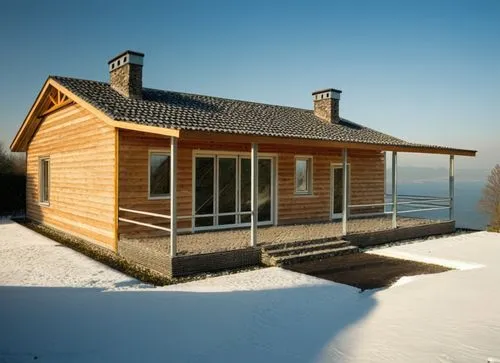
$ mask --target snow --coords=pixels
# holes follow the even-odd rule
[[[147,287],[130,278],[15,224],[0,224],[0,362],[32,362],[34,357],[43,362],[156,362],[161,361],[184,362],[365,362],[369,361],[384,362],[400,361],[413,362],[487,362],[488,358],[500,358],[500,264],[500,239],[498,234],[483,232],[433,240],[372,251],[381,254],[404,253],[407,259],[431,258],[477,266],[473,269],[463,269],[402,280],[388,289],[361,292],[355,288],[276,268],[268,268],[159,288]]]
[[[444,266],[453,269],[464,270],[468,270],[472,269],[486,267],[483,264],[473,263],[449,259],[433,257],[425,254],[430,252],[423,251],[420,253],[415,253],[407,252],[403,250],[399,250],[395,247],[381,250],[368,251],[367,253],[388,257],[396,258],[415,261],[424,263],[433,264]]]
[[[39,286],[62,287],[88,287],[111,288],[126,285],[140,284],[140,282],[95,261],[81,254],[14,222],[2,222],[0,226],[0,257],[1,261],[0,274],[0,285],[5,286]]]

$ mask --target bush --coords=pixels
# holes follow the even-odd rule
[[[15,215],[24,214],[25,210],[26,192],[26,186],[25,155],[17,153],[18,154],[9,153],[0,142],[0,216],[9,215]]]
[[[500,231],[500,165],[497,164],[492,170],[489,176],[485,186],[482,191],[482,197],[479,202],[478,206],[481,211],[489,216],[489,223],[488,230],[497,232]]]
[[[26,176],[19,174],[8,174],[0,172],[0,215],[24,214],[26,198]]]

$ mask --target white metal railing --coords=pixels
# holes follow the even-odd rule
[[[181,216],[177,216],[176,221],[188,219],[192,221],[192,228],[194,231],[194,220],[197,218],[209,217],[224,216],[234,216],[251,215],[253,211],[242,211],[238,212],[234,212],[203,214],[197,214]],[[119,207],[119,211],[124,212],[155,217],[162,218],[170,220],[171,216],[169,215],[150,212],[132,209]],[[124,222],[134,224],[164,231],[171,232],[170,228],[160,226],[149,223],[143,222],[138,221],[127,218],[119,217],[118,220]]]
[[[451,198],[447,197],[426,196],[418,195],[398,195],[396,201],[396,215],[402,214],[441,210],[450,210],[452,207],[451,202]],[[392,194],[386,194],[385,199],[384,203],[358,204],[352,204],[348,205],[349,215],[351,217],[358,217],[382,215],[389,214],[393,214],[393,210],[394,203],[392,200]],[[377,208],[377,207],[384,208],[381,211],[364,213],[353,213],[352,210],[360,209]],[[402,209],[399,208],[401,205]]]
[[[411,208],[409,209],[402,209],[397,211],[398,214],[413,213],[430,211],[441,210],[449,210],[451,207],[451,198],[447,197],[424,196],[410,195],[398,195],[398,204],[406,208]]]
[[[396,204],[398,207],[396,211],[397,215],[402,214],[441,210],[449,210],[451,207],[451,198],[444,197],[413,195],[398,195]],[[348,204],[349,217],[364,217],[382,215],[393,214],[392,208],[394,204],[392,201],[387,201],[383,203],[357,204]],[[176,220],[192,220],[192,225],[191,229],[194,230],[194,222],[196,218],[204,218],[220,216],[234,216],[251,215],[252,211],[235,212],[185,215],[183,216],[177,216]],[[118,217],[119,221],[165,231],[170,233],[172,229],[165,227],[122,217]],[[168,215],[119,207],[119,211],[124,212],[155,217],[170,220],[172,216]],[[374,212],[360,213],[354,213],[353,210],[360,209],[371,209],[380,208],[384,210]],[[392,200],[392,195],[388,194],[384,196],[387,200]],[[400,207],[410,209],[400,209]]]
[[[120,217],[118,217],[118,220],[124,222],[134,224],[151,228],[165,231],[170,233],[171,229],[169,228],[156,225],[149,223],[142,222],[126,218]],[[119,207],[119,211],[137,214],[151,216],[168,219],[169,220],[171,219],[170,215],[167,215],[137,210]]]
[[[144,215],[152,216],[162,218],[170,219],[170,216],[168,215],[161,214],[143,211],[136,210],[119,207],[119,211],[121,211],[133,213]]]
[[[143,226],[147,227],[161,230],[169,232],[171,232],[171,229],[169,228],[151,224],[149,223],[142,222],[136,221],[121,217],[118,217],[119,221],[121,221],[134,224]]]

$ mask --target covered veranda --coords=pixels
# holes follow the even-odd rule
[[[395,145],[350,144],[335,142],[317,142],[322,147],[342,147],[343,190],[348,190],[348,162],[349,150],[358,148],[382,151],[386,154],[391,153],[391,175],[392,187],[391,192],[383,202],[368,204],[349,204],[348,194],[343,192],[342,203],[342,214],[340,219],[321,223],[289,225],[276,225],[268,227],[258,226],[258,174],[259,142],[251,143],[250,161],[251,165],[251,210],[231,214],[250,215],[250,226],[227,231],[219,230],[200,233],[186,234],[178,229],[177,222],[186,219],[193,220],[197,215],[177,215],[177,137],[171,136],[170,141],[170,211],[169,215],[129,209],[118,208],[123,212],[161,218],[169,221],[168,227],[135,221],[129,218],[118,217],[120,221],[139,225],[167,233],[167,236],[153,238],[129,239],[153,248],[167,252],[170,257],[188,254],[200,254],[234,249],[255,248],[268,244],[337,237],[341,238],[353,233],[380,231],[436,223],[427,219],[407,218],[406,214],[429,210],[449,210],[448,220],[454,220],[454,155],[474,156],[474,152],[466,150],[435,147]],[[398,195],[397,184],[398,184],[397,159],[400,152],[443,154],[449,157],[449,188],[447,196],[420,196]],[[256,141],[269,142],[270,137],[256,137]],[[368,208],[378,211],[374,213],[361,213]],[[239,136],[229,136],[234,140]]]

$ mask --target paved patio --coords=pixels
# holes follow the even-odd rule
[[[178,235],[177,243],[178,255],[186,255],[226,251],[244,248],[249,246],[250,236],[250,228],[224,230]],[[328,222],[324,223],[289,225],[262,227],[258,228],[258,245],[281,243],[342,236],[342,222]],[[354,219],[348,221],[348,233],[373,232],[391,229],[391,218],[383,217]],[[151,248],[160,253],[169,254],[169,236],[164,237],[140,238],[127,238],[127,243],[140,243],[142,248]],[[432,223],[441,222],[435,220],[400,217],[398,221],[398,227],[409,227]]]

